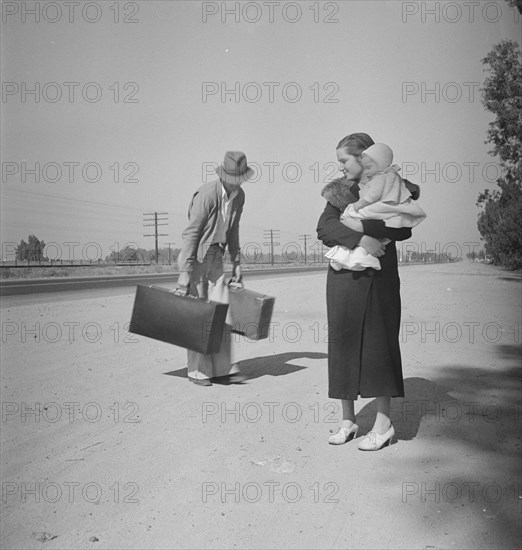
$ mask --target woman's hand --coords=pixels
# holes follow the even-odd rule
[[[361,209],[364,205],[363,201],[361,200],[359,200],[354,203],[352,203],[353,210],[356,212]]]
[[[359,242],[358,245],[364,248],[367,252],[375,257],[379,257],[385,254],[386,244],[380,240],[374,238],[366,235],[364,235]]]

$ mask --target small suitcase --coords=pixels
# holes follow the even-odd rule
[[[242,287],[238,288],[231,285],[229,287],[229,314],[227,317],[227,323],[232,325],[232,332],[241,334],[252,340],[258,340],[267,338],[269,334],[270,323],[276,298],[260,293]]]
[[[180,296],[165,288],[154,286],[137,285],[137,289],[129,328],[129,332],[155,339],[206,354],[216,353],[220,350],[228,305],[190,296]]]

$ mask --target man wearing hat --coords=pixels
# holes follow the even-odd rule
[[[254,170],[248,166],[245,153],[237,151],[228,151],[225,156],[223,164],[216,169],[219,178],[200,187],[193,196],[189,209],[189,223],[182,235],[183,241],[178,259],[179,272],[178,289],[200,297],[208,298],[209,288],[224,283],[223,258],[227,246],[233,268],[233,281],[241,282],[239,232],[239,224],[245,200],[245,194],[240,185],[254,175]],[[206,355],[188,349],[188,379],[197,385],[212,386],[212,380],[228,383],[239,383],[247,378],[240,374],[236,364],[231,364],[230,355],[230,329],[226,325],[220,352],[216,354]]]

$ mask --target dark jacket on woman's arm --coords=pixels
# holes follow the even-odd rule
[[[386,226],[383,220],[361,220],[364,228],[364,233],[352,230],[340,222],[340,215],[348,205],[358,200],[358,187],[357,183],[350,185],[344,177],[333,181],[326,185],[322,192],[323,197],[328,201],[317,225],[317,236],[326,246],[331,247],[338,245],[344,246],[350,249],[355,248],[364,234],[379,239],[386,238],[396,242],[411,238],[412,233],[410,228],[390,228]],[[414,200],[419,196],[419,187],[408,180],[404,180]]]

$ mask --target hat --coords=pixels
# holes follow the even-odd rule
[[[254,174],[254,170],[247,166],[247,160],[245,154],[239,151],[228,151],[225,155],[223,164],[216,168],[216,172],[219,176],[221,180],[227,183],[237,185],[251,178]]]
[[[376,143],[363,151],[362,155],[366,155],[376,162],[381,171],[382,170],[391,165],[393,161],[393,152],[390,147],[382,143]]]

